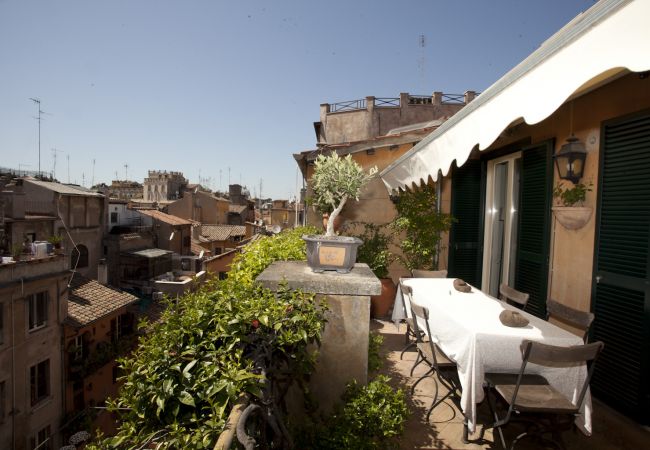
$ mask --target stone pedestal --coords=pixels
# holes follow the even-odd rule
[[[288,287],[318,294],[317,300],[325,297],[329,307],[328,320],[323,333],[318,362],[310,383],[310,389],[323,412],[329,412],[340,399],[347,383],[353,379],[362,384],[367,383],[369,321],[370,313],[370,296],[381,294],[381,283],[366,264],[357,263],[349,274],[340,274],[335,272],[313,273],[304,261],[285,261],[272,263],[256,280],[265,287],[276,291],[281,281],[286,281]]]

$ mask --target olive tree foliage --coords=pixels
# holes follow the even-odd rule
[[[399,258],[408,270],[416,269],[435,270],[434,259],[442,233],[450,230],[453,220],[451,215],[437,211],[436,206],[436,191],[435,186],[425,185],[416,190],[402,192],[396,205],[397,216],[392,225],[395,230],[403,233],[403,239],[399,242],[403,255]]]
[[[314,194],[313,203],[322,207],[329,205],[332,211],[329,218],[325,236],[334,236],[334,221],[345,205],[348,199],[358,200],[362,188],[374,175],[377,171],[376,167],[371,168],[367,174],[360,165],[352,159],[351,155],[342,158],[334,151],[330,156],[320,155],[316,158],[314,174],[311,181]]]
[[[160,321],[149,326],[135,353],[119,361],[124,374],[119,396],[108,402],[108,408],[119,416],[119,429],[115,436],[103,439],[88,448],[137,449],[152,443],[163,449],[211,449],[223,429],[232,406],[243,392],[259,397],[264,376],[254,369],[250,356],[260,342],[272,350],[272,359],[284,368],[300,386],[313,369],[316,358],[307,345],[319,342],[324,323],[325,306],[315,303],[313,295],[284,288],[275,293],[254,283],[255,277],[274,260],[305,260],[304,241],[299,237],[316,230],[303,228],[259,239],[248,245],[246,251],[234,259],[229,279],[223,281],[211,280],[199,292],[190,293],[175,301],[169,301]]]

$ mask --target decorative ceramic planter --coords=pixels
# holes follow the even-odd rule
[[[396,287],[391,278],[383,278],[380,279],[382,286],[382,291],[381,295],[375,296],[371,296],[371,304],[370,315],[374,318],[382,318],[387,316],[394,302],[396,291]]]
[[[310,268],[315,272],[322,272],[326,270],[335,270],[340,273],[348,273],[352,268],[356,262],[357,248],[364,242],[357,238],[344,236],[306,235],[302,237],[307,245],[307,261]]]
[[[577,207],[555,206],[552,210],[560,224],[568,230],[576,230],[585,226],[590,220],[592,213],[592,207]]]

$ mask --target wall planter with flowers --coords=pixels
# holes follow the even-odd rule
[[[382,291],[380,295],[376,296],[371,296],[371,317],[385,317],[388,313],[394,302],[396,291],[395,285],[389,275],[388,268],[395,259],[395,255],[388,250],[391,243],[391,236],[383,231],[389,225],[377,225],[370,223],[358,223],[364,227],[363,233],[356,236],[364,243],[359,247],[357,260],[362,263],[366,263],[373,272],[380,280],[382,284]]]
[[[313,203],[320,206],[329,205],[331,209],[325,235],[308,235],[302,236],[307,245],[307,262],[314,272],[321,272],[325,270],[335,270],[341,273],[349,273],[356,261],[357,248],[363,242],[356,237],[336,236],[334,229],[334,225],[338,216],[349,199],[358,199],[361,189],[365,183],[369,181],[377,170],[373,168],[367,173],[352,159],[351,154],[342,159],[336,152],[328,156],[319,155],[315,163],[315,169],[312,179]]]
[[[583,205],[586,198],[586,193],[591,191],[592,183],[590,182],[586,185],[583,183],[577,183],[571,188],[564,187],[559,183],[554,187],[553,196],[560,203],[552,208],[552,210],[559,223],[568,230],[576,230],[585,226],[589,221],[592,215],[593,209]]]

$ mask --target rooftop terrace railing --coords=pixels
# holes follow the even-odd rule
[[[473,99],[478,94],[472,91],[465,94],[445,94],[440,92],[436,92],[432,95],[419,95],[403,94],[399,97],[368,97],[364,99],[357,99],[348,101],[333,103],[327,105],[327,113],[334,113],[351,111],[366,110],[369,104],[375,108],[394,108],[403,106],[401,97],[402,97],[407,98],[407,105],[464,105]]]

